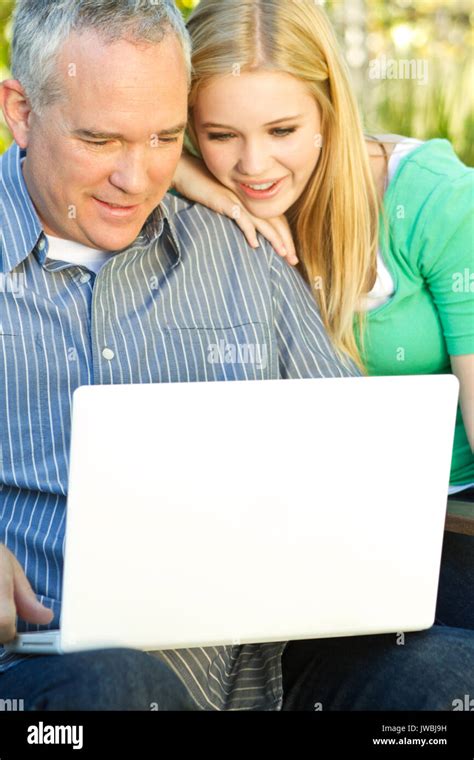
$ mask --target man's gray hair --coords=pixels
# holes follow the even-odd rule
[[[167,34],[175,34],[182,47],[188,75],[188,87],[191,79],[191,41],[182,16],[173,0],[17,0],[13,23],[12,57],[11,68],[13,77],[20,81],[34,111],[38,113],[64,96],[64,87],[56,67],[56,61],[63,45],[71,34],[94,30],[106,44],[125,39],[134,43],[159,44]]]

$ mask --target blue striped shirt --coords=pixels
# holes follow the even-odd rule
[[[53,629],[59,626],[72,393],[83,384],[145,383],[348,376],[358,373],[336,358],[309,290],[299,275],[260,237],[260,252],[252,251],[234,221],[172,195],[166,195],[131,246],[113,255],[96,275],[84,267],[48,258],[48,241],[27,190],[20,166],[25,152],[14,145],[2,156],[0,184],[3,212],[1,225],[0,340],[2,383],[1,413],[2,437],[0,484],[0,540],[12,551],[22,565],[38,599],[54,611]],[[202,710],[279,710],[282,703],[281,658],[285,642],[155,652],[180,676]],[[0,649],[0,672],[14,665],[23,658]],[[18,621],[18,631],[39,630],[39,626]]]

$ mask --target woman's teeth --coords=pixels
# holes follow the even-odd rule
[[[257,190],[266,190],[270,188],[276,184],[274,181],[270,183],[256,185],[248,184],[244,183],[252,189]]]

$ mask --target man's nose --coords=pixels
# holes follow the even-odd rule
[[[146,193],[148,184],[148,164],[150,159],[145,150],[139,145],[122,153],[116,162],[110,176],[110,180],[112,184],[123,192],[135,196],[139,196]]]
[[[238,161],[237,170],[240,174],[248,176],[254,179],[262,177],[268,173],[268,167],[270,162],[263,145],[258,141],[248,141],[243,148]]]

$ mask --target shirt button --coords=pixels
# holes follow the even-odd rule
[[[103,358],[107,360],[111,360],[113,359],[115,355],[113,351],[112,350],[108,348],[104,348],[102,352],[102,354]]]
[[[45,246],[46,246],[46,242],[44,238],[41,238],[39,242],[38,243],[38,250],[40,251],[44,250]]]
[[[80,276],[80,282],[81,284],[85,284],[90,281],[91,277],[92,276],[88,273],[85,273]]]

